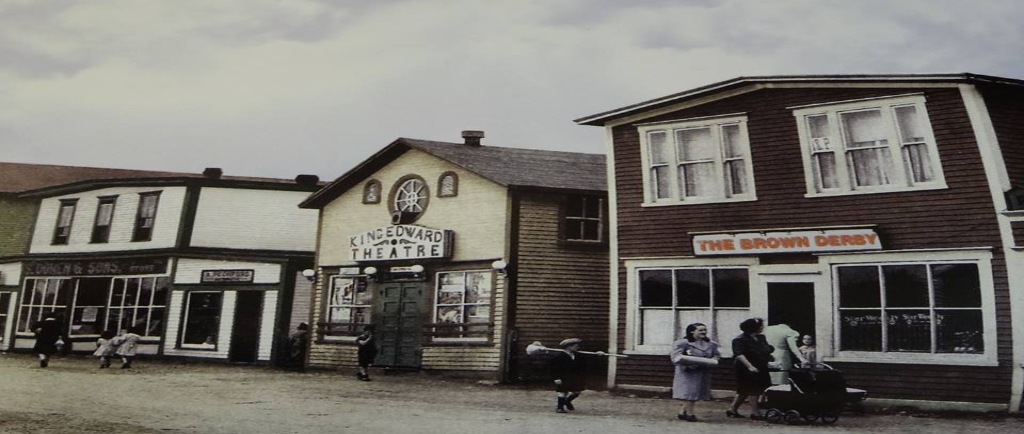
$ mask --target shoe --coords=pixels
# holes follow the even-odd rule
[[[42,368],[46,368],[48,365],[48,361],[44,360],[40,360],[40,367]]]
[[[565,403],[565,409],[571,412],[575,411],[575,407],[571,404],[572,403],[568,401],[566,402]]]
[[[726,410],[726,415],[731,418],[745,418],[746,416],[732,410]]]
[[[556,408],[556,413],[568,413],[568,411],[566,409],[562,408],[558,408],[557,410]]]
[[[750,417],[751,420],[764,420],[764,418],[762,415],[758,414],[754,413],[756,414],[751,414]]]
[[[688,415],[684,413],[680,413],[678,414],[677,415],[677,419],[680,420],[688,420]]]
[[[124,364],[119,368],[122,369],[130,369],[131,367],[131,365],[129,364]]]
[[[694,416],[696,415],[688,414],[690,415],[686,415],[685,420],[689,422],[696,422],[699,420]]]

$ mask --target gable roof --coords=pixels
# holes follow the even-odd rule
[[[605,158],[603,154],[595,154],[487,146],[473,146],[457,143],[399,138],[301,203],[300,208],[321,208],[364,180],[406,152],[413,149],[427,153],[510,189],[533,189],[590,192],[607,192]]]
[[[242,183],[254,183],[268,185],[295,185],[295,181],[287,179],[250,177],[224,176],[218,179],[207,178],[198,173],[188,173],[70,166],[0,162],[0,194],[9,193],[31,194],[62,190],[69,188],[78,190],[96,185],[123,184],[131,180],[151,182],[162,181],[168,182],[201,179],[225,184]]]
[[[988,83],[1008,85],[1024,86],[1024,80],[968,73],[956,74],[900,74],[878,75],[863,74],[843,75],[793,75],[740,77],[708,85],[599,113],[574,120],[577,124],[600,126],[610,121],[630,116],[647,111],[714,94],[752,85],[769,85],[777,83],[806,84],[832,84],[839,87],[844,84],[867,83]]]

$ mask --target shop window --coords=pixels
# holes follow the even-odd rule
[[[140,335],[146,337],[162,337],[169,286],[169,279],[165,277],[130,277],[130,278],[113,278],[108,314],[106,324],[106,329],[115,331],[135,328]]]
[[[140,193],[136,222],[133,234],[132,241],[150,241],[152,238],[160,192]]]
[[[983,354],[985,347],[980,275],[978,265],[970,263],[930,263],[926,264],[854,265],[835,266],[835,273],[839,294],[839,351],[857,351],[891,353],[938,353]]]
[[[639,314],[638,345],[665,348],[684,336],[686,325],[697,322],[708,325],[711,338],[720,342],[727,341],[735,334],[739,323],[750,316],[750,295],[749,272],[747,268],[666,268],[662,269],[642,269],[638,271]]]
[[[216,349],[219,331],[223,292],[191,291],[187,296],[180,347],[198,349]]]
[[[108,243],[113,217],[113,213],[116,201],[116,197],[103,197],[99,198],[91,239],[92,243]]]
[[[438,197],[453,197],[458,195],[458,189],[459,179],[457,174],[453,172],[445,172],[439,177],[438,184]]]
[[[326,304],[325,324],[321,331],[322,336],[356,336],[360,334],[364,325],[372,324],[373,295],[365,276],[332,276]]]
[[[46,313],[55,312],[62,315],[65,311],[68,303],[69,295],[72,291],[71,279],[65,278],[26,278],[16,329],[18,333],[33,333],[32,328],[36,322],[41,321]]]
[[[74,216],[78,199],[67,199],[60,201],[57,220],[52,242],[55,245],[66,245],[69,241]]]
[[[435,304],[435,329],[433,333],[435,338],[473,338],[485,340],[490,329],[491,317],[490,307],[493,284],[493,272],[488,271],[463,271],[438,273],[436,281]]]
[[[0,345],[5,344],[5,338],[7,335],[7,326],[10,306],[12,306],[12,302],[13,292],[0,292]]]
[[[805,163],[805,174],[808,180],[808,195],[844,194],[858,192],[880,192],[935,188],[946,188],[932,131],[925,108],[923,96],[909,96],[803,108],[793,112],[798,121]]]
[[[604,198],[589,196],[570,196],[564,204],[563,239],[567,241],[576,242],[599,243],[604,241]]]
[[[756,199],[745,117],[711,118],[646,125],[639,128],[645,167],[644,179],[647,203],[671,203],[678,204],[720,202]]]
[[[380,181],[376,180],[369,180],[364,186],[362,203],[367,204],[375,204],[380,203],[381,199],[381,185]]]

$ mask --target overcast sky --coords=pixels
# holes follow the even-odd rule
[[[609,0],[477,1],[181,0],[0,0],[0,161],[199,172],[205,167],[222,167],[227,175],[291,177],[308,172],[332,180],[399,136],[459,142],[461,129],[486,130],[485,144],[599,153],[604,150],[601,128],[575,125],[573,119],[738,76],[777,74],[922,73],[966,72],[1024,78],[1024,4],[1018,0],[887,0],[883,1],[819,0]]]

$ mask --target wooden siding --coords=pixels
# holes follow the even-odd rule
[[[279,296],[279,291],[265,291],[260,322],[259,341],[257,359],[261,361],[269,361],[271,356],[274,342],[275,327]]]
[[[317,210],[300,209],[297,205],[308,196],[309,192],[218,188],[205,187],[201,189],[190,245],[197,247],[299,251],[315,251],[316,230],[318,218]]]
[[[978,87],[984,99],[1001,149],[1008,174],[1012,185],[1016,187],[1024,187],[1024,102],[1024,91],[1018,88],[1006,86],[990,86],[982,85]]]
[[[515,296],[515,373],[518,377],[532,379],[547,378],[549,357],[526,355],[525,349],[531,342],[539,341],[552,348],[558,348],[559,341],[572,337],[584,339],[583,350],[608,350],[608,246],[572,246],[559,240],[561,209],[565,195],[539,194],[521,194],[519,204],[519,229],[516,239],[518,248],[516,265],[517,281]],[[605,360],[595,361],[589,366],[596,377],[604,374]]]
[[[295,330],[299,323],[307,323],[307,325],[315,326],[315,323],[311,322],[310,312],[313,287],[313,283],[304,277],[300,272],[296,272],[294,290],[292,300],[292,304],[289,309],[291,313],[289,319],[287,330],[284,336],[287,336],[291,331]]]
[[[1011,345],[1008,286],[999,230],[977,143],[958,89],[838,88],[766,89],[643,120],[649,122],[742,112],[747,113],[750,144],[758,201],[752,202],[641,208],[643,198],[642,169],[639,136],[633,124],[613,128],[619,225],[619,247],[621,257],[693,256],[689,232],[737,230],[763,228],[876,224],[885,250],[992,246],[996,312],[998,367],[972,367],[866,363],[838,363],[852,386],[868,389],[873,397],[984,402],[1006,402],[1010,392],[1011,368]],[[940,190],[808,198],[796,121],[786,107],[921,92],[927,97],[927,107],[948,189]],[[671,366],[665,358],[638,356],[618,361],[617,384],[671,385]],[[626,283],[624,266],[619,264],[619,344],[623,349],[626,330]],[[729,370],[718,369],[715,374],[716,388],[731,384]]]
[[[28,252],[31,239],[33,224],[36,218],[38,205],[35,199],[21,199],[14,197],[0,194],[0,257],[22,255]]]

